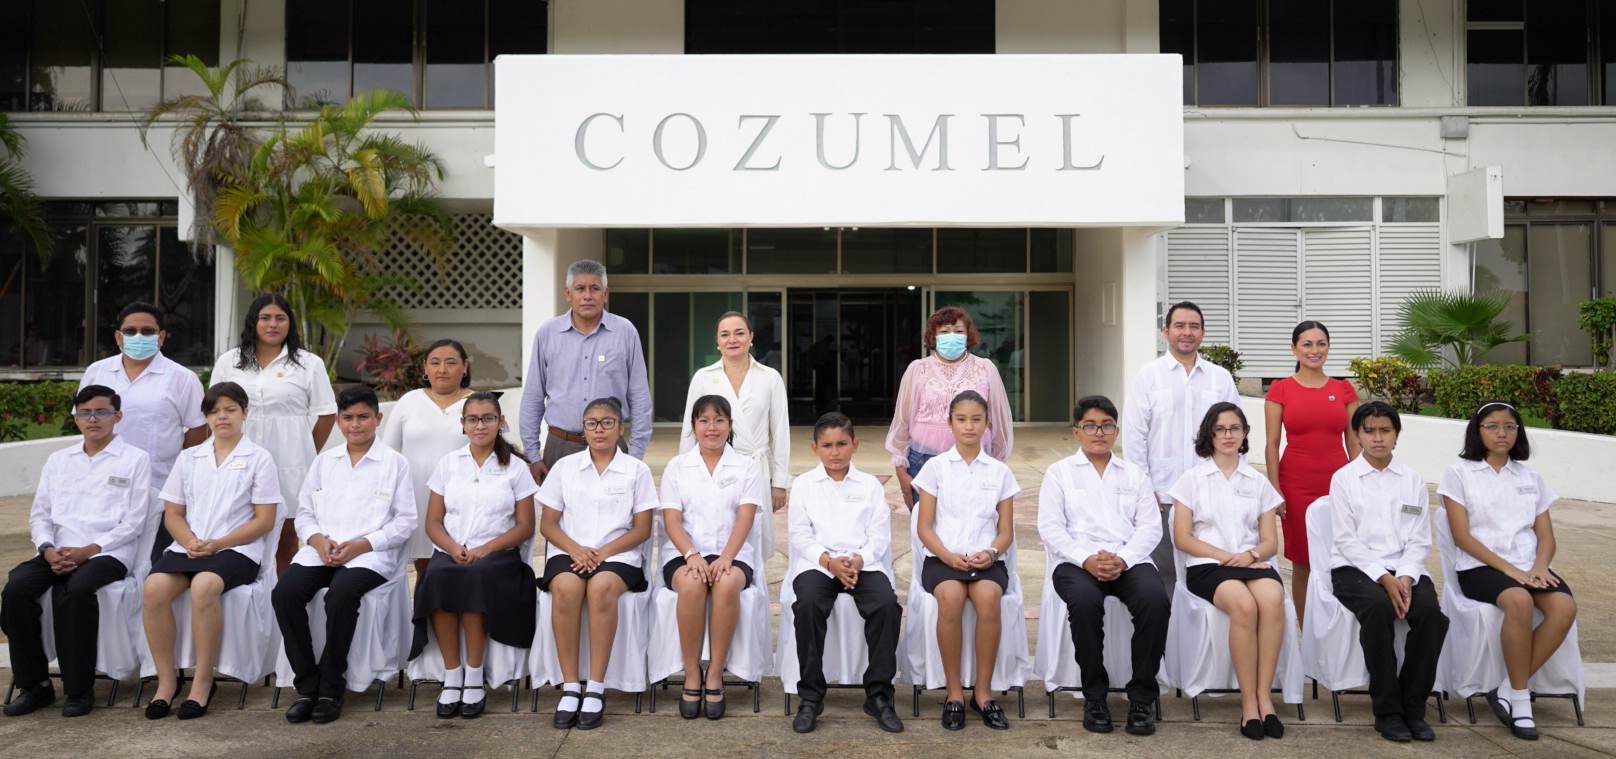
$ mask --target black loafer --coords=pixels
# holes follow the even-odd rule
[[[181,720],[197,719],[206,715],[217,692],[217,682],[215,681],[210,688],[208,704],[200,704],[193,700],[187,699],[180,705],[177,711],[177,717]]]
[[[460,717],[464,719],[475,719],[481,716],[485,709],[487,702],[487,691],[484,689],[484,697],[476,702],[462,702],[460,705]]]
[[[79,717],[87,715],[94,709],[94,699],[92,695],[85,695],[73,696],[66,697],[62,711],[62,716],[68,718]]]
[[[161,700],[153,699],[147,706],[144,711],[145,718],[149,720],[155,720],[167,717],[170,712],[170,702],[166,700]]]
[[[1409,742],[1413,741],[1413,735],[1409,727],[1401,716],[1395,715],[1375,717],[1375,729],[1384,739],[1395,742]]]
[[[41,684],[23,690],[10,703],[5,706],[3,711],[6,716],[23,716],[55,702],[56,694],[52,684],[48,679]]]
[[[823,708],[821,703],[803,700],[800,704],[798,711],[793,721],[792,726],[793,731],[797,733],[810,733],[816,728],[817,718],[821,713]]]
[[[578,725],[579,714],[578,706],[568,710],[562,710],[558,701],[553,720],[553,728],[561,730],[570,729]],[[573,692],[563,691],[562,700],[570,696],[578,699],[581,706],[581,692]]]
[[[706,718],[710,720],[717,720],[722,718],[725,714],[727,706],[727,700],[722,685],[716,689],[705,689],[705,695],[720,695],[719,701],[704,700],[703,703]]]
[[[1279,739],[1284,737],[1285,727],[1276,714],[1268,714],[1262,722],[1265,735],[1269,738]]]
[[[1101,733],[1110,733],[1113,729],[1112,719],[1106,702],[1103,698],[1097,699],[1091,699],[1085,698],[1083,725],[1084,729],[1090,732]]]
[[[880,729],[887,732],[903,732],[904,726],[893,707],[892,700],[886,696],[878,696],[873,699],[867,699],[862,707],[865,713],[875,718]]]
[[[314,699],[299,696],[290,706],[284,714],[289,723],[298,724],[310,721],[314,707]]]
[[[944,705],[941,717],[942,726],[946,729],[952,731],[962,730],[965,725],[965,708],[963,703],[959,701],[947,701]]]
[[[312,721],[317,724],[325,724],[336,720],[341,717],[343,704],[343,700],[324,697],[320,697],[312,710]]]
[[[1253,740],[1261,740],[1265,737],[1264,732],[1264,726],[1262,721],[1257,719],[1251,719],[1245,721],[1240,728],[1240,732],[1243,736]]]
[[[1007,716],[1001,706],[994,700],[990,699],[983,705],[979,707],[973,697],[970,701],[971,709],[981,714],[984,724],[994,730],[1007,730],[1009,726]]]
[[[604,710],[592,712],[581,711],[582,701],[580,701],[580,711],[577,716],[577,727],[582,730],[590,730],[600,727],[604,720]],[[599,692],[587,692],[583,694],[584,702],[592,698],[603,702],[603,694]]]
[[[1425,742],[1434,741],[1435,737],[1435,733],[1430,724],[1422,719],[1405,719],[1405,722],[1414,740]]]
[[[1155,731],[1155,721],[1150,702],[1130,702],[1125,729],[1127,733],[1134,735],[1152,735]]]

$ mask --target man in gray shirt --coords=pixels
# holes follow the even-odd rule
[[[544,322],[534,336],[532,359],[525,378],[521,406],[521,439],[530,458],[540,447],[541,431],[549,432],[542,456],[530,465],[536,481],[542,479],[558,459],[586,448],[581,427],[582,414],[590,400],[614,396],[623,404],[626,450],[635,458],[643,458],[651,433],[651,404],[645,359],[636,327],[628,320],[604,311],[608,296],[606,267],[594,260],[581,260],[568,266],[564,295],[571,308],[565,313]]]

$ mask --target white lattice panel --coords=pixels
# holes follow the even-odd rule
[[[493,227],[491,213],[453,214],[454,249],[441,276],[434,262],[395,231],[390,247],[378,255],[382,268],[401,271],[414,277],[421,285],[419,293],[395,288],[384,292],[408,309],[509,309],[521,307],[521,279],[522,243],[521,236]]]

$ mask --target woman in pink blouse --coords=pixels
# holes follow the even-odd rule
[[[991,424],[983,438],[982,451],[997,460],[1007,461],[1013,445],[1012,414],[1002,380],[994,362],[967,352],[981,341],[970,315],[957,306],[944,306],[927,319],[923,342],[934,353],[910,364],[901,380],[893,419],[886,442],[907,508],[913,509],[917,499],[911,481],[929,459],[954,447],[955,440],[948,424],[948,408],[953,397],[966,390],[974,390],[987,400]]]

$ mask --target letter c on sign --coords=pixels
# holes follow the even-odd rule
[[[614,115],[607,113],[595,113],[582,121],[575,135],[575,151],[578,159],[586,166],[592,169],[601,171],[610,170],[620,164],[623,158],[619,157],[616,162],[608,166],[600,166],[590,161],[586,154],[585,149],[586,134],[592,122],[596,119],[603,116],[611,118],[617,122],[621,130],[623,126],[623,117],[619,115]]]
[[[677,171],[687,170],[700,163],[704,156],[707,148],[707,137],[701,122],[691,115],[686,113],[674,113],[664,118],[656,127],[653,138],[653,146],[656,157],[665,167]],[[665,127],[671,119],[682,116],[689,119],[694,126],[697,138],[697,148],[696,155],[689,165],[682,167],[675,167],[668,163],[664,156],[663,147],[663,133]]]

